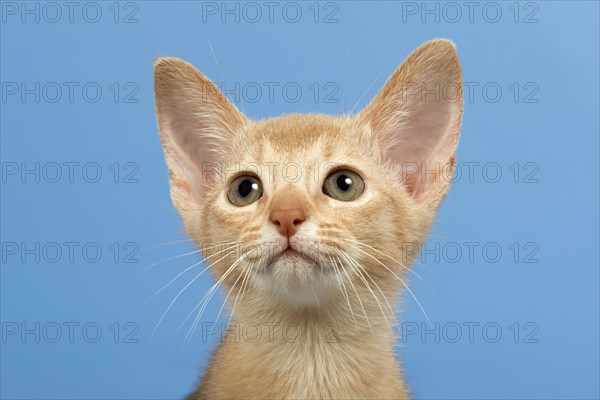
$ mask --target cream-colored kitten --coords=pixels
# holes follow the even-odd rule
[[[416,247],[404,245],[422,242],[447,191],[454,166],[463,108],[461,68],[453,43],[435,39],[418,48],[396,71],[370,105],[355,116],[287,115],[262,121],[251,121],[231,104],[215,85],[188,63],[174,58],[160,58],[155,65],[155,90],[160,136],[170,174],[172,200],[182,217],[186,231],[203,251],[216,278],[224,284],[232,310],[232,328],[215,355],[192,399],[263,399],[368,398],[404,399],[409,397],[393,348],[394,305],[408,268],[405,261],[413,258]]]

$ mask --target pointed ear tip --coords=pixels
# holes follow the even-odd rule
[[[166,80],[179,79],[195,81],[210,82],[212,81],[204,75],[192,64],[182,59],[175,57],[160,57],[155,61],[153,69],[155,80]]]
[[[158,57],[155,61],[153,65],[154,71],[156,72],[161,70],[170,68],[185,63],[185,61],[175,57]]]
[[[455,42],[449,39],[442,38],[438,38],[429,41],[422,45],[424,50],[430,50],[443,53],[450,55],[454,55],[454,56],[458,57],[457,52],[457,47]]]
[[[425,46],[432,45],[430,46],[443,47],[449,49],[456,49],[456,43],[450,39],[444,38],[436,38],[429,41],[424,44]]]
[[[455,67],[454,69],[460,73],[461,65],[455,42],[449,39],[437,38],[439,39],[434,39],[422,45],[420,49],[422,54],[426,54],[437,59],[442,60],[449,66],[451,65]]]

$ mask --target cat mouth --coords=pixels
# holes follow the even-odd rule
[[[270,257],[261,269],[262,274],[257,274],[258,282],[263,282],[268,289],[293,300],[295,303],[313,303],[318,294],[326,294],[340,282],[333,275],[335,269],[324,263],[323,259],[326,255],[303,249],[300,245],[294,247],[282,245],[279,250]]]
[[[302,264],[316,264],[315,260],[309,256],[300,251],[294,249],[290,247],[287,247],[273,258],[269,264],[285,264],[291,266]]]
[[[300,245],[282,245],[279,250],[272,253],[264,265],[264,271],[271,270],[271,272],[280,271],[297,271],[318,270],[321,274],[326,271],[332,270],[329,265],[325,262],[322,254],[317,252],[311,247],[306,250]]]

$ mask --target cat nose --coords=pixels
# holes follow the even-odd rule
[[[299,225],[306,220],[305,214],[302,210],[298,209],[277,209],[272,211],[270,216],[270,220],[277,228],[280,234],[285,237],[292,237],[297,231]]]

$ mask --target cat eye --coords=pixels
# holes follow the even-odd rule
[[[340,169],[329,174],[325,180],[323,187],[323,193],[332,198],[342,201],[352,201],[358,198],[364,190],[364,180],[356,173],[347,169]]]
[[[229,201],[234,205],[240,207],[250,205],[262,197],[263,191],[262,183],[258,177],[251,175],[241,175],[234,179],[230,184],[227,194]]]

